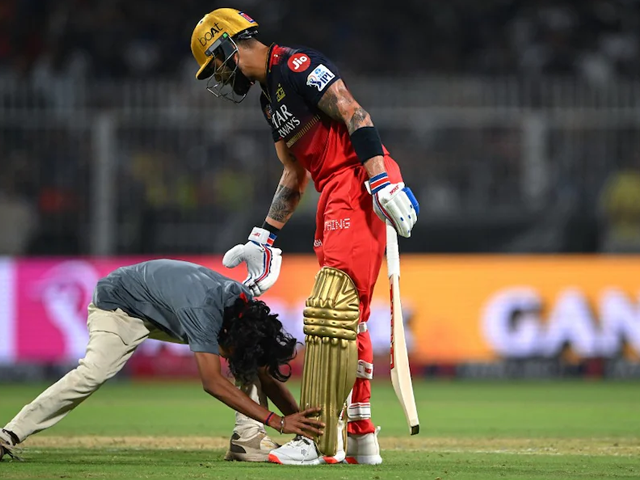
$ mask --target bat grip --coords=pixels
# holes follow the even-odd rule
[[[394,275],[400,276],[400,268],[399,253],[397,232],[391,224],[387,221],[386,228],[386,235],[387,245],[386,252],[388,275],[390,277]]]

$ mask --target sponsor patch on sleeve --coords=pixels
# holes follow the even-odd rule
[[[320,64],[308,75],[306,84],[309,86],[316,87],[318,91],[322,91],[331,80],[335,78],[335,74],[325,66],[322,64]]]
[[[291,56],[288,61],[288,65],[291,70],[295,72],[302,72],[308,69],[311,63],[309,58],[306,54],[302,53],[298,53]]]

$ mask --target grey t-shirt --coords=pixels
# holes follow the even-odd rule
[[[219,354],[217,337],[223,321],[223,314],[225,307],[231,306],[241,294],[245,293],[247,300],[252,298],[250,292],[240,283],[202,266],[188,262],[162,259],[149,261],[117,269],[99,281],[94,292],[93,303],[100,309],[113,311],[119,308],[131,316],[149,321],[178,341],[189,345],[192,351]]]

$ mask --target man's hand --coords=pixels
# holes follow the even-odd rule
[[[301,435],[308,438],[314,440],[314,436],[321,435],[324,433],[325,424],[318,420],[313,418],[307,418],[311,416],[319,415],[321,408],[310,408],[301,412],[295,413],[284,417],[284,427],[281,433]],[[274,418],[270,422],[270,426],[280,432],[280,419]]]
[[[266,292],[270,287],[274,285],[279,276],[282,259],[281,255],[282,251],[271,246],[276,236],[265,229],[254,227],[249,237],[249,242],[243,245],[239,244],[227,251],[223,258],[223,265],[228,268],[233,268],[243,262],[247,265],[248,277],[243,281],[244,285],[248,287],[254,296],[259,296]]]
[[[416,223],[419,212],[419,205],[411,190],[402,182],[395,184],[390,183],[386,172],[373,176],[367,183],[367,188],[373,198],[373,206],[375,212],[381,220],[390,222],[398,234],[404,237],[410,237],[412,228]]]

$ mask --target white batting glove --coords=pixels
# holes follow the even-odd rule
[[[384,172],[373,177],[366,183],[367,189],[373,198],[373,204],[374,210],[378,217],[385,222],[389,221],[399,235],[407,238],[411,236],[411,231],[417,220],[419,212],[419,206],[418,202],[410,189],[402,182],[395,184],[389,183],[388,174]]]
[[[274,285],[278,278],[280,271],[282,259],[280,249],[272,247],[276,235],[262,228],[254,227],[249,237],[249,243],[237,245],[227,251],[223,258],[223,265],[228,268],[233,268],[245,261],[247,267],[248,275],[243,284],[249,288],[253,295],[257,297],[261,295]]]

